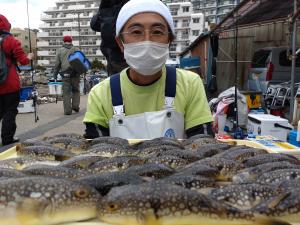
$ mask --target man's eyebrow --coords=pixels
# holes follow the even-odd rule
[[[157,22],[158,23],[151,24],[151,27],[159,27],[166,28],[166,27],[163,23]],[[139,27],[145,27],[140,23],[132,23],[134,24],[130,24],[128,27],[128,28]]]
[[[166,26],[162,23],[158,22],[153,24],[152,23],[151,27],[159,27],[166,28]]]
[[[139,23],[132,23],[134,24],[130,24],[128,27],[128,28],[137,27],[143,27],[143,25]]]

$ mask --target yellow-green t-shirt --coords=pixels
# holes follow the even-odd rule
[[[182,113],[184,117],[185,130],[200,124],[207,123],[212,121],[212,116],[208,104],[202,81],[199,75],[187,70],[177,69],[176,72],[177,76],[176,85],[176,94],[174,104],[176,111]],[[166,73],[166,69],[164,66],[161,78],[151,85],[145,86],[140,86],[133,83],[128,77],[125,69],[120,73],[121,91],[126,115],[132,115],[146,112],[159,111],[163,109],[164,104]],[[109,127],[109,121],[113,116],[113,109],[110,88],[110,80],[107,78],[92,88],[89,94],[86,113],[83,122],[89,122],[97,124],[107,128]]]

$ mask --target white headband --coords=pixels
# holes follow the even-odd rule
[[[125,4],[121,9],[118,15],[118,17],[116,23],[116,35],[118,36],[121,30],[128,20],[133,16],[139,13],[146,12],[152,12],[157,13],[163,17],[164,17],[168,24],[173,34],[175,35],[173,20],[172,16],[167,6],[159,0],[131,0]]]

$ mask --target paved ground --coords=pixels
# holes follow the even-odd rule
[[[71,114],[67,116],[63,114],[63,108],[62,101],[60,101],[56,104],[57,103],[51,103],[38,105],[38,109],[37,113],[39,118],[39,122],[35,123],[34,118],[34,113],[18,114],[17,119],[17,127],[16,136],[20,138],[21,141],[31,138],[40,138],[46,136],[50,136],[61,133],[73,133],[84,134],[84,125],[82,122],[86,108],[87,99],[87,95],[82,95],[81,98],[80,108],[80,112]],[[0,145],[0,151],[3,151],[13,146],[4,146]]]

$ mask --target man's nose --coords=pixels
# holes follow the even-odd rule
[[[151,36],[152,38],[151,33],[149,30],[145,30],[144,33],[144,40],[147,41],[151,40]]]

